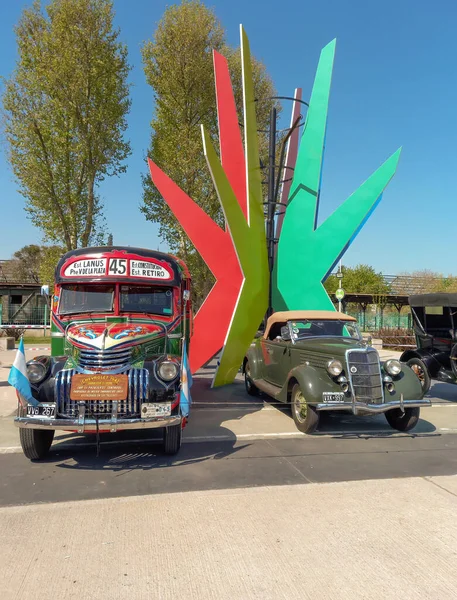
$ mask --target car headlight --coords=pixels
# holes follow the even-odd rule
[[[41,382],[45,377],[47,370],[42,364],[35,362],[27,364],[27,371],[28,377],[30,382],[35,384]]]
[[[330,375],[335,377],[340,375],[342,373],[343,369],[342,363],[338,360],[333,359],[329,362],[327,366],[327,370]]]
[[[402,366],[400,362],[395,359],[391,359],[387,361],[386,362],[384,366],[384,367],[387,373],[392,376],[396,376],[399,375],[402,370]]]
[[[178,367],[175,362],[167,361],[162,361],[158,369],[158,373],[160,378],[165,381],[170,381],[176,378],[178,374]]]

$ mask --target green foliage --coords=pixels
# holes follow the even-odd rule
[[[445,276],[441,273],[435,272],[428,270],[422,270],[409,273],[402,273],[393,283],[393,289],[395,293],[409,295],[413,293],[427,293],[446,292],[448,293],[457,292],[457,277],[452,275]]]
[[[14,280],[20,282],[31,282],[40,283],[40,265],[43,258],[44,247],[33,244],[24,247],[14,253],[13,256]]]
[[[40,2],[36,0],[32,6],[24,11],[16,30],[19,57],[13,76],[6,81],[3,99],[5,136],[8,144],[9,160],[22,194],[26,200],[26,210],[33,223],[42,230],[46,241],[64,245],[67,250],[92,244],[98,238],[103,226],[102,206],[96,189],[104,177],[125,171],[123,162],[130,152],[130,146],[124,139],[126,116],[130,108],[128,77],[127,49],[118,39],[119,32],[113,29],[113,8],[111,0],[52,0],[46,8],[47,16],[41,12]]]
[[[13,266],[14,280],[21,282],[32,282],[49,285],[51,290],[54,284],[55,270],[57,263],[66,250],[62,247],[57,245],[49,246],[41,246],[32,244],[24,247],[14,253],[12,262]]]
[[[43,247],[43,253],[39,271],[40,275],[40,281],[42,284],[46,284],[50,286],[50,292],[51,294],[54,287],[55,275],[55,271],[57,264],[61,257],[66,251],[63,247],[55,245],[53,246]]]
[[[342,286],[346,293],[353,293],[383,295],[389,294],[389,286],[384,280],[381,273],[376,272],[373,267],[361,264],[353,268],[349,267],[342,267],[343,278],[342,281]],[[335,275],[330,275],[325,282],[324,286],[326,290],[330,295],[334,295],[339,284],[338,279]]]
[[[151,124],[152,132],[148,156],[218,223],[223,226],[224,218],[203,153],[200,125],[204,125],[216,147],[218,146],[218,131],[212,51],[217,50],[227,57],[229,64],[240,123],[242,123],[242,93],[240,52],[226,45],[224,31],[213,11],[197,0],[192,0],[168,7],[155,32],[154,39],[145,43],[142,50],[145,74],[148,84],[154,89],[155,111]],[[214,283],[214,279],[146,173],[143,179],[143,204],[141,209],[147,219],[159,223],[159,234],[170,250],[178,255],[188,264],[194,282],[194,302],[198,307]],[[276,95],[273,84],[262,63],[253,59],[253,75],[257,105],[257,116],[259,129],[268,130],[270,108],[273,102],[270,97]],[[260,134],[260,148],[264,164],[268,151],[267,134]]]

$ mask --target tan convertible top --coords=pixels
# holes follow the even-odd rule
[[[272,325],[279,322],[283,322],[306,319],[327,320],[339,320],[351,322],[355,322],[358,320],[351,316],[336,311],[326,310],[296,310],[294,311],[283,311],[275,313],[268,318],[266,328],[263,336],[266,340]]]

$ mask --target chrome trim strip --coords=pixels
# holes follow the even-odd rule
[[[81,401],[79,402],[78,403],[78,433],[83,433],[84,429],[85,415],[85,402]]]
[[[348,411],[356,415],[360,413],[368,413],[372,414],[383,413],[395,408],[401,408],[431,406],[431,401],[427,399],[420,400],[413,400],[393,401],[382,404],[366,404],[359,402],[348,402],[320,403],[314,406],[317,411]]]
[[[112,405],[111,425],[110,430],[111,432],[115,432],[117,428],[116,426],[117,424],[118,409],[119,401],[114,401],[113,400]]]
[[[73,419],[41,419],[35,418],[17,417],[14,421],[15,425],[20,428],[55,430],[79,431],[79,425],[77,420]],[[147,429],[167,427],[181,424],[182,420],[181,414],[167,417],[156,417],[154,420],[150,419],[146,420],[140,419],[121,419],[117,421],[116,426],[117,431],[129,429]],[[97,429],[96,419],[86,419],[84,422],[82,432],[95,432]],[[111,420],[99,420],[98,423],[100,431],[105,431],[111,427]]]

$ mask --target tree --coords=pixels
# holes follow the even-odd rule
[[[383,295],[389,294],[389,286],[385,281],[381,273],[377,273],[372,266],[360,264],[353,268],[349,267],[342,267],[343,278],[342,285],[346,293],[353,293]],[[329,294],[334,294],[339,285],[338,278],[334,275],[330,275],[325,282],[324,286]]]
[[[10,271],[13,275],[14,281],[21,282],[33,282],[39,284],[46,284],[53,286],[54,282],[55,268],[60,257],[65,253],[65,249],[59,246],[41,246],[32,244],[26,246],[15,252],[10,263]]]
[[[142,51],[146,80],[153,89],[155,98],[155,111],[151,124],[152,129],[151,142],[148,154],[187,194],[197,202],[213,220],[223,226],[224,218],[211,179],[202,150],[200,124],[204,125],[217,148],[218,129],[212,54],[213,48],[225,55],[229,62],[240,121],[242,117],[241,63],[239,51],[226,46],[224,31],[213,11],[197,0],[190,0],[168,7],[159,23],[153,39],[143,46]],[[178,254],[189,266],[194,282],[194,301],[198,305],[203,301],[215,281],[203,261],[190,242],[147,174],[143,178],[143,204],[141,209],[147,219],[159,223],[159,235],[166,243],[171,252]],[[263,64],[253,59],[253,76],[257,101],[257,115],[259,130],[268,130],[269,112],[274,102],[271,97],[277,94]],[[268,149],[267,134],[260,133],[260,146],[265,165]]]
[[[46,284],[50,286],[51,294],[54,287],[55,277],[55,270],[58,262],[66,250],[60,246],[54,245],[54,246],[43,247],[43,254],[40,266],[40,281],[42,284]]]
[[[392,283],[392,288],[394,293],[407,295],[427,293],[446,292],[457,292],[457,277],[450,275],[446,277],[440,273],[427,270],[422,270],[409,273],[401,273]]]
[[[99,184],[107,176],[119,174],[125,170],[123,162],[130,153],[130,146],[124,139],[126,116],[130,107],[126,48],[119,40],[119,31],[113,28],[113,8],[111,0],[52,0],[46,9],[47,17],[40,11],[40,2],[36,0],[31,8],[24,10],[16,31],[19,58],[13,76],[6,82],[3,96],[4,130],[8,146],[8,157],[21,193],[26,198],[26,210],[33,223],[43,231],[45,241],[61,244],[68,250],[94,243],[103,231],[102,205],[97,192]]]
[[[13,254],[13,267],[16,281],[23,282],[32,281],[30,282],[40,283],[40,266],[43,259],[44,249],[42,246],[33,244],[25,246]]]

